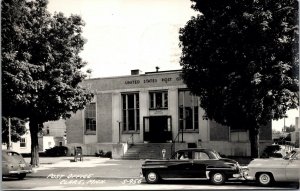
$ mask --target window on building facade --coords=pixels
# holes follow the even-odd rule
[[[213,120],[209,120],[210,138],[211,141],[229,141],[230,135],[230,130],[228,126],[224,126],[220,124]]]
[[[180,129],[187,130],[194,130],[194,131],[199,129],[199,119],[198,115],[199,111],[198,97],[191,95],[190,91],[182,90],[183,91],[179,91],[179,125]]]
[[[137,93],[129,93],[125,94],[122,94],[122,122],[123,130],[124,132],[135,131],[139,131],[140,129],[140,124],[139,101],[139,94]]]
[[[26,147],[26,138],[20,138],[20,147]]]
[[[168,92],[166,91],[162,91],[164,92],[150,92],[150,109],[167,109],[168,107]]]
[[[230,141],[233,142],[245,142],[249,141],[249,134],[247,130],[243,129],[230,129]]]
[[[96,133],[96,104],[94,103],[90,103],[90,104],[86,106],[85,113],[85,134],[88,135],[90,134],[95,135]]]

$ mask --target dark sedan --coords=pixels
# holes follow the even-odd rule
[[[25,162],[24,158],[18,153],[13,151],[3,150],[2,153],[2,177],[16,177],[20,179],[24,179],[25,178],[27,173],[31,173],[32,171],[31,165]]]
[[[212,184],[218,185],[222,184],[229,178],[238,178],[242,177],[241,169],[239,165],[236,161],[230,159],[222,158],[216,151],[209,149],[197,148],[192,149],[186,149],[177,151],[170,159],[164,160],[146,160],[142,165],[142,173],[148,183],[152,184],[158,182],[162,179],[205,179],[210,180]]]

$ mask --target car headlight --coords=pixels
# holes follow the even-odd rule
[[[244,177],[248,176],[248,171],[249,173],[248,169],[244,169],[242,172],[242,173]]]

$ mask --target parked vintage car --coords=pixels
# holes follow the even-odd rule
[[[294,149],[284,157],[282,158],[259,159],[255,159],[251,161],[244,172],[244,177],[248,180],[256,180],[259,184],[263,186],[267,186],[271,184],[276,181],[281,182],[299,182],[300,174],[300,149]]]
[[[16,177],[20,179],[24,179],[25,178],[27,173],[31,173],[32,172],[32,168],[30,164],[26,163],[23,157],[19,153],[12,151],[6,150],[2,150],[2,177]]]
[[[146,160],[142,165],[142,176],[144,176],[147,182],[151,184],[158,183],[162,179],[203,179],[210,180],[212,184],[218,185],[222,184],[229,178],[238,178],[242,177],[240,165],[236,161],[229,159],[219,157],[221,156],[215,151],[210,149],[198,148],[194,148],[192,149],[186,149],[175,152],[171,159],[159,160]]]

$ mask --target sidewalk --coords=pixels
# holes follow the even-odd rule
[[[123,179],[140,178],[141,166],[144,161],[142,160],[116,160],[107,158],[93,157],[84,157],[82,161],[73,162],[74,157],[40,157],[40,166],[33,169],[33,173],[29,174],[28,177],[37,178],[45,177],[46,178],[51,178],[59,176],[67,177],[81,175],[79,176],[90,175],[94,179]],[[25,158],[26,162],[30,162],[30,158]]]

